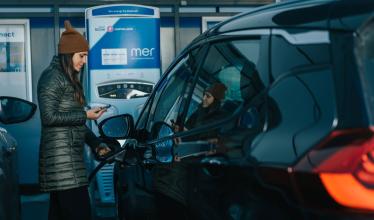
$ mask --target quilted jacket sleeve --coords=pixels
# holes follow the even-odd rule
[[[43,74],[38,84],[38,97],[39,107],[41,115],[42,124],[45,126],[67,126],[84,125],[86,121],[86,112],[83,110],[78,110],[66,112],[62,112],[58,110],[60,101],[64,94],[65,89],[64,86],[64,79],[62,75],[55,72],[50,72],[52,73]]]

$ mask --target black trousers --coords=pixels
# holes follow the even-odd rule
[[[56,191],[52,191],[50,194],[50,199],[49,214],[48,219],[51,220],[91,220],[91,210],[89,197],[88,190],[87,186],[80,187],[66,190]]]

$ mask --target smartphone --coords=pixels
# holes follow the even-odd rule
[[[107,109],[111,107],[111,105],[109,104],[107,104],[103,106],[100,106],[101,109]]]

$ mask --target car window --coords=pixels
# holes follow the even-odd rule
[[[292,45],[280,36],[272,36],[272,70],[273,75],[276,79],[269,87],[267,97],[267,108],[268,116],[266,130],[263,135],[261,140],[256,146],[252,146],[252,150],[251,155],[258,161],[269,163],[288,164],[294,162],[298,155],[303,155],[314,143],[309,140],[317,140],[321,139],[329,133],[335,117],[334,116],[335,101],[334,94],[334,83],[331,70],[329,65],[320,65],[329,59],[329,50],[326,44],[298,45]],[[309,52],[299,48],[314,48]],[[280,57],[277,61],[273,59]],[[319,59],[316,54],[320,54]],[[285,63],[280,63],[281,59]]]
[[[260,39],[251,39],[249,40],[240,40],[226,41],[212,44],[209,49],[207,56],[199,72],[198,78],[192,94],[190,105],[189,104],[185,124],[190,126],[186,129],[191,129],[193,124],[189,123],[194,112],[201,108],[203,103],[203,97],[205,92],[220,84],[224,85],[223,91],[216,90],[212,91],[218,93],[223,93],[221,100],[215,99],[218,103],[220,112],[228,116],[235,111],[238,106],[251,100],[258,93],[265,88],[267,73],[260,75],[256,67],[259,62],[260,52]],[[215,116],[209,121],[213,122],[217,120],[223,118]],[[214,96],[219,94],[211,94]],[[206,124],[206,120],[205,122],[201,124]]]
[[[144,128],[146,124],[149,114],[151,104],[150,104],[153,98],[152,95],[147,101],[145,104],[145,105],[140,115],[136,125],[136,130],[139,130]]]
[[[268,97],[267,95],[268,121],[267,129],[260,142],[253,148],[252,155],[258,161],[272,163],[287,164],[292,162],[309,149],[314,146],[315,143],[309,140],[318,140],[323,138],[331,131],[335,116],[334,112],[335,104],[333,79],[331,70],[328,68],[321,68],[298,73],[285,78],[270,87]]]
[[[285,37],[276,35],[271,38],[271,62],[272,68],[271,75],[272,79],[276,80],[283,74],[285,74],[295,68],[303,66],[312,65],[318,64],[329,63],[329,53],[321,53],[321,51],[328,51],[328,43],[299,44],[296,45],[289,42]],[[296,34],[302,34],[301,32]],[[313,39],[313,37],[310,38]]]
[[[199,70],[195,85],[189,103],[183,125],[183,131],[190,131],[191,135],[184,136],[180,139],[182,147],[185,142],[200,141],[216,144],[218,148],[226,148],[237,149],[224,151],[234,157],[242,157],[242,151],[243,143],[247,139],[252,139],[263,130],[265,124],[266,114],[266,106],[265,99],[261,97],[265,92],[269,80],[267,67],[268,63],[267,55],[268,41],[268,37],[256,37],[249,39],[238,39],[221,41],[210,45],[206,56]],[[205,126],[208,128],[196,134],[192,131]],[[212,104],[209,104],[209,96],[213,96],[214,100]],[[224,124],[219,124],[219,122],[226,119],[230,121]],[[209,126],[209,124],[216,124],[216,126]]]
[[[167,76],[160,82],[154,95],[152,102],[148,103],[148,106],[144,107],[149,109],[149,113],[148,122],[146,126],[147,130],[150,131],[155,121],[156,122],[163,121],[170,125],[177,120],[179,114],[187,96],[185,96],[192,84],[193,80],[194,73],[198,60],[198,48],[190,52],[183,57],[169,72]]]

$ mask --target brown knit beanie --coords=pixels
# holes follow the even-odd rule
[[[227,89],[227,88],[224,84],[220,83],[216,83],[214,84],[210,87],[207,89],[205,90],[208,92],[211,94],[212,94],[213,97],[218,100],[222,100],[225,96],[225,92]]]
[[[78,32],[72,27],[71,23],[67,20],[64,21],[65,30],[62,34],[58,45],[58,53],[61,54],[70,54],[80,52],[88,52],[89,48],[87,40]]]

